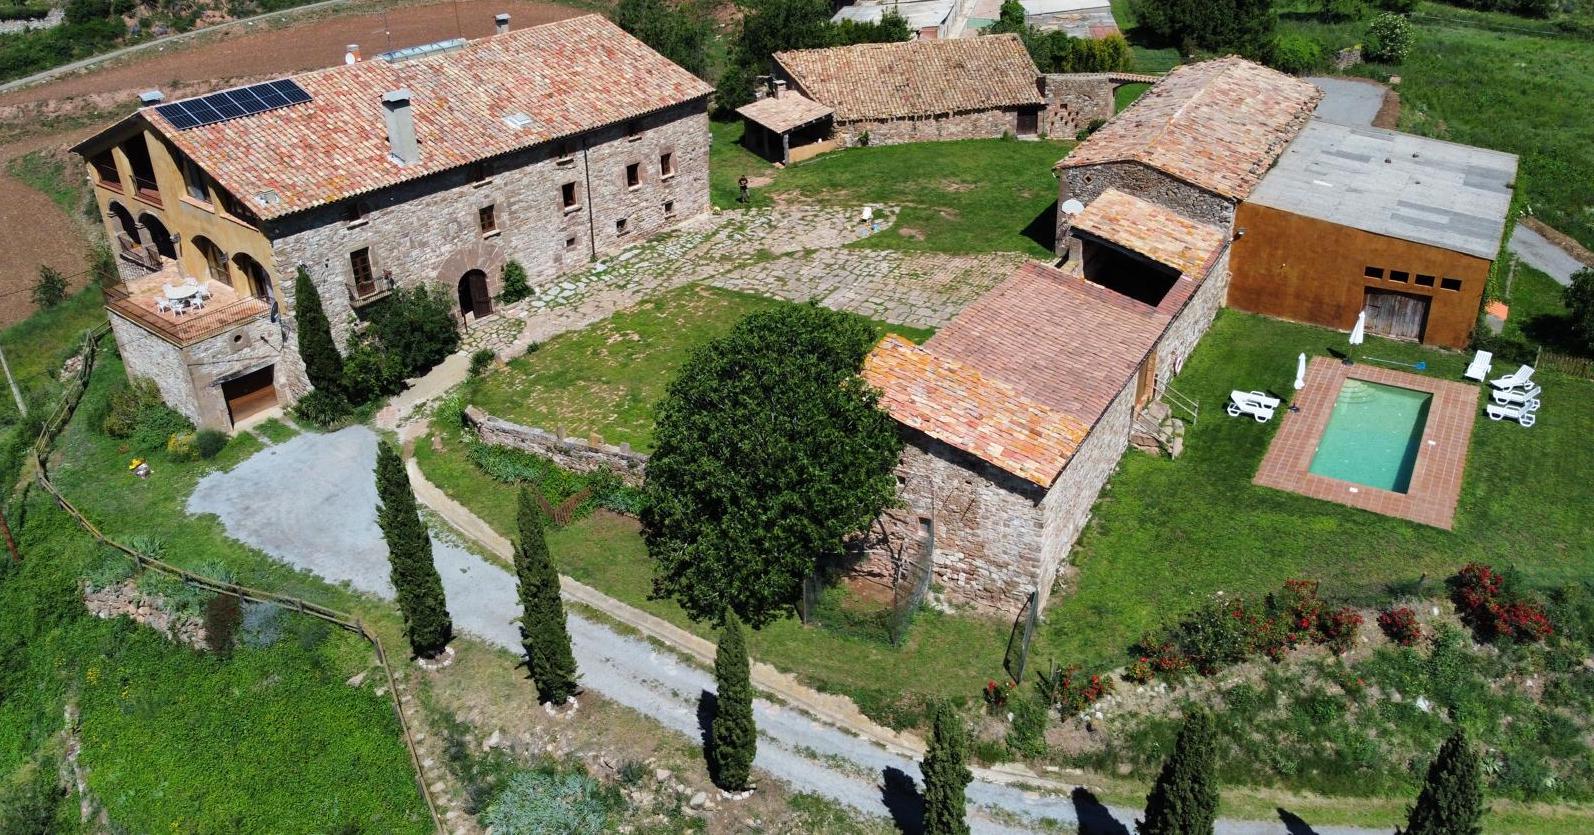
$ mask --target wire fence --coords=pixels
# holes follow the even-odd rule
[[[298,598],[213,579],[154,558],[107,536],[56,487],[49,477],[48,460],[55,441],[70,420],[87,388],[101,340],[110,330],[106,323],[86,335],[82,353],[83,361],[51,415],[44,423],[34,447],[35,480],[74,521],[97,542],[114,549],[131,558],[140,569],[156,571],[174,577],[187,584],[255,603],[273,605],[318,619],[360,636],[370,644],[377,662],[384,672],[394,711],[399,723],[420,792],[437,833],[445,833],[446,829],[426,780],[419,753],[403,707],[396,679],[379,636],[371,631],[355,616]]]
[[[1004,658],[1004,667],[1015,683],[1022,684],[1034,635],[1039,623],[1039,591],[1034,589],[1016,617]]]
[[[838,633],[900,647],[906,641],[915,615],[927,598],[933,582],[933,542],[927,538],[905,546],[889,581],[889,590],[889,602],[869,594],[849,594],[835,583],[835,572],[822,567],[804,578],[797,612],[805,625],[823,628]]]

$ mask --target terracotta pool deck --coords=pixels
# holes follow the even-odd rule
[[[1446,529],[1452,529],[1480,394],[1477,386],[1361,364],[1347,366],[1332,358],[1318,357],[1309,362],[1305,386],[1293,400],[1299,411],[1283,413],[1283,422],[1263,458],[1253,483]],[[1433,395],[1408,491],[1399,493],[1309,473],[1309,469],[1343,384],[1348,378],[1427,392]]]

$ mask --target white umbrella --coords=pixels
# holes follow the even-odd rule
[[[1350,334],[1349,339],[1349,344],[1353,346],[1362,344],[1365,336],[1365,323],[1366,317],[1365,310],[1359,313],[1357,321]]]
[[[1294,383],[1294,388],[1297,390],[1304,388],[1307,363],[1306,354],[1303,352],[1299,354],[1297,374]]]

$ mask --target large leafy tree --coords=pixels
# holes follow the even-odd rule
[[[1163,41],[1190,53],[1200,50],[1237,53],[1258,60],[1270,58],[1275,36],[1277,17],[1272,0],[1131,0],[1131,7],[1140,27]]]
[[[1165,762],[1152,791],[1148,796],[1145,820],[1136,822],[1138,835],[1209,835],[1214,831],[1219,795],[1214,781],[1215,757],[1214,733],[1212,719],[1205,711],[1194,710],[1187,714],[1176,739],[1174,749]]]
[[[756,753],[757,739],[752,703],[753,695],[750,679],[750,664],[741,623],[733,612],[726,616],[715,657],[716,711],[711,725],[709,759],[714,778],[721,787],[734,792],[750,788],[750,772]]]
[[[845,537],[866,527],[894,496],[893,468],[901,448],[893,421],[877,407],[877,394],[856,375],[874,339],[873,326],[859,317],[810,305],[786,305],[746,317],[730,333],[695,350],[657,408],[656,447],[647,467],[643,515],[649,552],[656,562],[654,594],[675,599],[696,620],[718,620],[728,608],[756,628],[788,612],[799,598],[801,582],[822,560],[841,554]]]
[[[343,360],[336,347],[319,293],[305,268],[300,266],[295,279],[294,298],[294,313],[297,330],[297,344],[300,356],[305,365],[307,377],[314,388],[326,392],[329,396],[341,394],[343,389]]]
[[[878,23],[831,23],[833,11],[830,0],[737,0],[742,14],[741,32],[732,44],[726,67],[719,80],[716,101],[721,109],[734,109],[752,100],[754,79],[772,70],[771,55],[780,51],[866,43],[904,41],[911,37],[911,31],[900,15],[888,14]]]
[[[621,0],[615,11],[614,19],[617,25],[669,59],[700,78],[706,75],[708,64],[708,47],[712,39],[712,17],[708,10],[695,3],[672,4],[666,0]]]
[[[1594,352],[1594,268],[1583,268],[1573,274],[1569,285],[1563,290],[1563,301],[1570,311],[1573,330],[1590,352]]]
[[[921,767],[924,789],[926,835],[967,835],[970,831],[966,821],[966,788],[973,776],[967,765],[967,737],[961,718],[948,706],[942,703],[934,712],[931,735]]]
[[[1477,753],[1469,743],[1464,730],[1459,728],[1445,741],[1428,771],[1425,782],[1414,806],[1410,809],[1406,827],[1398,831],[1403,835],[1478,835],[1482,831],[1480,822],[1485,810],[1480,779],[1480,765]]]
[[[517,517],[519,537],[513,558],[522,610],[521,633],[529,671],[542,701],[561,705],[577,690],[576,677],[577,670],[567,628],[565,611],[560,596],[560,579],[547,547],[541,510],[535,504],[528,489],[523,486],[518,494]]]
[[[434,657],[443,651],[452,636],[452,625],[440,576],[435,568],[428,530],[420,518],[415,498],[399,453],[390,443],[382,442],[378,448],[376,467],[376,484],[379,498],[378,521],[388,547],[392,582],[403,618],[405,634],[415,656],[423,658]]]

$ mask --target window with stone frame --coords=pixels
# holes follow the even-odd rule
[[[350,253],[350,263],[356,297],[364,297],[374,294],[377,288],[373,271],[369,247],[356,250]]]
[[[675,201],[669,200],[664,202],[662,207],[664,216],[667,217],[673,217],[675,214]]]
[[[640,172],[640,163],[631,163],[626,166],[625,171],[625,178],[626,186],[633,189],[640,187],[641,183]]]
[[[574,164],[574,158],[576,150],[576,144],[572,141],[567,140],[562,142],[556,147],[555,154],[555,162],[557,166],[564,167]]]
[[[660,172],[661,178],[669,178],[674,176],[676,172],[675,170],[673,152],[665,152],[660,155],[659,162]]]
[[[365,222],[370,214],[370,205],[366,200],[355,199],[347,202],[344,207],[344,220],[346,224],[356,224]]]
[[[635,141],[640,139],[645,130],[644,122],[640,119],[629,121],[625,126],[625,135],[628,141]]]
[[[478,209],[478,222],[481,233],[485,236],[492,234],[498,231],[498,227],[496,217],[496,204],[489,204]]]
[[[567,212],[573,211],[579,208],[576,182],[572,181],[561,184],[560,193],[561,208]]]

